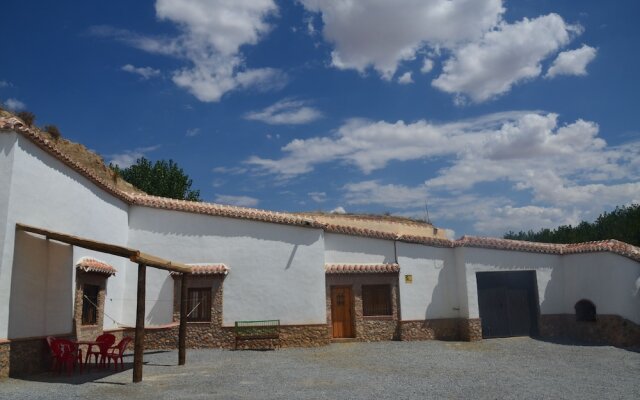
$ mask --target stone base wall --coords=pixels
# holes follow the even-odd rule
[[[252,339],[242,340],[237,343],[237,350],[256,349],[270,349],[280,347],[318,347],[330,344],[330,339],[328,330],[326,325],[286,325],[280,327],[280,339]],[[232,327],[226,328],[231,336],[230,348],[236,348],[235,336]]]
[[[317,325],[285,325],[280,327],[280,340],[244,340],[240,342],[238,347],[242,349],[258,349],[282,347],[319,347],[330,343],[329,333],[326,325],[321,324]],[[235,345],[234,327],[227,327],[217,328],[208,323],[187,323],[186,348],[211,348],[234,349]],[[158,328],[146,328],[145,333],[145,350],[174,350],[178,348],[179,325],[175,324],[170,326]],[[131,328],[107,331],[114,334],[118,340],[125,336],[135,337],[135,330]],[[133,351],[133,342],[128,349]]]
[[[11,376],[23,376],[43,372],[49,370],[51,366],[51,360],[50,351],[45,337],[36,337],[32,338],[18,339],[0,342],[0,378]],[[61,338],[76,339],[71,335],[57,335],[56,337]]]
[[[0,379],[6,378],[9,376],[10,360],[10,343],[6,342],[0,341]]]
[[[477,319],[459,319],[459,323],[460,339],[464,341],[477,341],[482,340],[482,328],[481,321],[478,317]]]
[[[448,319],[440,319],[409,321],[400,321],[400,336],[402,341],[429,340],[457,340],[460,338],[459,325],[459,318],[450,318]]]
[[[360,324],[361,326],[360,339],[366,342],[400,340],[398,321],[391,318],[363,317]]]
[[[330,344],[331,341],[329,331],[326,325],[321,324],[319,325],[294,325],[282,326],[280,332],[281,347],[318,347]]]
[[[571,314],[548,314],[546,315],[541,315],[539,321],[539,332],[541,337],[554,338],[565,338],[598,344],[604,344],[622,347],[640,346],[640,325],[622,317],[615,315],[598,315],[595,321],[576,321],[575,315]]]

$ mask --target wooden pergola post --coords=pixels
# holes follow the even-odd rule
[[[134,358],[133,381],[135,383],[142,381],[143,371],[144,334],[145,310],[145,300],[146,278],[146,265],[142,263],[138,265],[137,299],[136,316],[134,351]]]
[[[178,345],[179,349],[179,365],[185,365],[186,361],[186,348],[187,318],[187,314],[188,312],[187,307],[188,301],[187,284],[188,274],[183,273],[181,277],[181,289],[180,312],[179,337]]]

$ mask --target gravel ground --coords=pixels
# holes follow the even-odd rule
[[[148,399],[313,399],[334,398],[367,399],[449,398],[499,399],[533,398],[568,399],[640,399],[640,352],[605,346],[583,346],[541,341],[528,338],[490,339],[475,343],[431,341],[417,342],[343,343],[315,349],[286,349],[271,351],[190,350],[187,355],[187,366],[177,367],[177,351],[145,353],[144,382],[131,384],[131,355],[126,361],[129,369],[118,373],[93,372],[71,377],[43,374],[23,379],[10,379],[0,382],[0,399],[119,399],[123,398]]]

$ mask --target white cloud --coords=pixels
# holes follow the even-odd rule
[[[186,134],[187,137],[193,137],[199,135],[201,130],[199,129],[201,128],[190,128],[192,129],[187,129]]]
[[[235,175],[242,174],[246,173],[248,171],[247,168],[239,167],[226,167],[222,166],[220,167],[216,167],[212,170],[214,173],[225,174]]]
[[[405,72],[405,73],[401,75],[398,79],[398,83],[403,84],[407,84],[414,83],[413,79],[412,78],[412,73],[410,72]]]
[[[244,118],[250,120],[254,120],[263,122],[274,125],[293,125],[310,123],[322,117],[322,113],[318,110],[307,105],[305,101],[290,99],[284,99],[260,111],[255,111],[245,114]]]
[[[319,203],[325,202],[327,198],[327,196],[325,192],[309,192],[308,194],[311,199],[316,202]]]
[[[216,178],[212,180],[212,187],[217,188],[224,186],[225,183],[226,185],[226,180],[218,178]]]
[[[149,37],[125,30],[106,26],[91,27],[90,32],[96,36],[111,37],[148,52],[176,57],[185,60],[188,65],[174,72],[172,78],[176,85],[187,90],[202,102],[218,102],[224,94],[234,90],[252,88],[267,90],[281,88],[287,83],[287,77],[283,72],[272,68],[251,69],[246,67],[241,49],[245,45],[256,45],[272,28],[267,19],[278,11],[274,0],[157,0],[155,5],[157,18],[174,23],[180,32],[177,37]]]
[[[397,0],[393,1],[377,0],[364,2],[360,1],[328,0],[300,0],[308,11],[319,13],[324,23],[323,30],[323,37],[335,46],[332,56],[332,63],[334,67],[342,69],[354,69],[364,73],[371,66],[384,78],[390,80],[395,73],[398,66],[402,61],[415,58],[417,51],[426,46],[434,47],[441,44],[452,45],[479,37],[498,23],[504,11],[501,0],[462,0],[458,1],[440,0]]]
[[[5,107],[9,110],[14,111],[20,111],[26,109],[26,104],[23,102],[14,98],[8,98],[4,103]]]
[[[344,207],[341,206],[337,206],[337,207],[331,210],[330,213],[337,214],[346,214],[347,212]]]
[[[374,0],[363,2],[348,0],[299,0],[307,10],[317,14],[324,24],[322,30],[324,39],[332,45],[331,63],[334,68],[358,70],[363,75],[372,67],[384,80],[392,80],[402,62],[415,59],[421,54],[427,54],[419,71],[426,74],[432,70],[435,58],[444,58],[442,73],[431,84],[438,89],[453,94],[457,105],[465,104],[464,96],[468,96],[475,102],[481,102],[507,92],[516,84],[539,77],[541,73],[541,62],[568,44],[571,39],[582,32],[582,27],[567,24],[558,14],[550,14],[531,19],[526,18],[512,24],[502,19],[505,11],[503,0],[398,0],[394,1]],[[580,60],[572,60],[572,71],[580,71]],[[404,76],[398,83],[409,83],[408,76]]]
[[[421,73],[426,74],[432,71],[432,70],[434,66],[434,61],[428,58],[425,58],[423,62],[423,64],[420,70]]]
[[[3,88],[12,86],[10,82],[4,80],[0,80],[0,88]]]
[[[575,75],[582,76],[587,74],[586,68],[589,63],[595,59],[598,50],[587,45],[584,45],[578,49],[561,52],[553,62],[553,63],[546,73],[545,77],[552,78],[558,75]]]
[[[113,154],[107,156],[109,159],[109,163],[119,166],[121,168],[127,168],[136,163],[137,159],[145,157],[147,153],[152,152],[160,148],[160,145],[155,145],[153,146],[138,148],[131,150],[127,150],[121,153]]]
[[[408,186],[371,179],[347,184],[343,188],[343,203],[354,206],[382,206],[420,214],[427,200],[434,219],[468,220],[479,232],[500,234],[506,230],[533,229],[594,219],[603,210],[619,205],[640,201],[640,141],[610,147],[600,136],[597,123],[581,120],[561,125],[556,114],[531,111],[492,114],[473,119],[440,124],[425,121],[388,123],[384,121],[350,120],[336,130],[333,136],[294,140],[283,147],[284,156],[279,159],[250,158],[247,162],[255,172],[276,174],[279,178],[286,179],[312,171],[320,163],[338,163],[352,165],[366,173],[383,168],[391,161],[437,160],[447,166],[434,171],[435,176],[427,180],[424,185]],[[501,197],[490,194],[480,195],[480,183],[508,186]],[[528,198],[529,204],[522,204],[523,198]]]
[[[347,120],[332,137],[314,137],[307,139],[295,139],[282,148],[285,156],[277,160],[252,157],[245,162],[263,171],[280,175],[284,177],[291,177],[309,172],[318,164],[337,161],[354,165],[366,173],[385,167],[391,161],[406,161],[435,156],[450,155],[481,143],[483,137],[473,133],[489,127],[494,127],[502,122],[511,121],[525,114],[520,112],[489,115],[479,119],[446,124],[435,124],[422,120],[413,123],[377,121],[358,119]]]
[[[432,82],[433,86],[445,92],[468,95],[474,102],[482,102],[509,91],[514,84],[538,77],[541,72],[540,62],[569,42],[573,34],[580,33],[581,27],[569,25],[557,14],[550,14],[533,19],[524,19],[513,24],[501,23],[493,30],[486,33],[481,40],[464,45],[453,50],[452,56],[444,63],[442,73]]]
[[[120,68],[124,71],[134,74],[139,75],[142,79],[147,80],[154,77],[160,76],[160,70],[149,67],[136,67],[130,64],[127,64]]]
[[[244,207],[256,207],[260,201],[257,199],[252,197],[246,196],[222,195],[216,195],[214,202],[218,203],[227,204]]]

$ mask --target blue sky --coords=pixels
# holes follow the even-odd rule
[[[384,213],[423,218],[426,201],[433,224],[461,234],[502,235],[506,230],[536,229],[592,219],[605,210],[640,200],[640,115],[638,111],[640,30],[635,21],[640,9],[638,1],[603,1],[397,0],[285,0],[179,0],[87,2],[4,1],[0,36],[4,38],[0,75],[0,100],[6,108],[34,111],[39,125],[55,123],[65,137],[84,144],[108,160],[125,166],[139,157],[176,160],[193,179],[204,200],[284,211],[345,210],[349,212]]]

